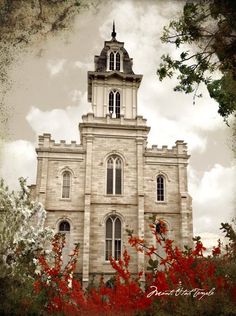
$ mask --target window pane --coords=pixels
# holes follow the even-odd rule
[[[115,260],[118,260],[121,256],[121,240],[115,240],[115,249],[114,253],[115,257]]]
[[[113,113],[114,107],[114,92],[111,91],[109,94],[109,113]]]
[[[106,247],[105,256],[105,260],[109,260],[109,259],[112,255],[112,240],[106,240]]]
[[[160,201],[164,201],[164,178],[162,176],[158,176],[157,181],[157,200]]]
[[[116,169],[121,169],[121,163],[122,165],[121,160],[118,156],[116,159]]]
[[[63,187],[62,196],[62,198],[69,198],[70,192],[70,188],[68,187]]]
[[[59,226],[59,231],[62,232],[66,231],[70,231],[70,224],[66,221],[62,221]]]
[[[107,164],[107,168],[112,169],[113,169],[113,158],[109,158]]]
[[[114,54],[112,51],[110,54],[110,65],[109,69],[112,70],[114,70]]]
[[[118,51],[116,54],[116,70],[118,70],[119,72],[120,68],[120,55]]]
[[[111,218],[108,218],[106,222],[106,238],[112,238],[112,222]]]
[[[116,172],[114,173],[116,173],[115,186],[115,194],[121,194],[121,169],[116,168]]]
[[[67,171],[63,173],[63,186],[70,186],[70,172]]]
[[[70,188],[71,176],[69,171],[65,171],[63,174],[63,178],[62,191],[62,198],[69,198],[70,194]]]
[[[113,169],[107,168],[107,194],[113,194]]]
[[[120,93],[118,92],[117,91],[116,96],[115,109],[116,117],[119,118],[120,116]]]
[[[115,225],[115,239],[120,239],[121,237],[121,222],[119,218],[116,218],[114,225]]]

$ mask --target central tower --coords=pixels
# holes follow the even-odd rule
[[[110,255],[119,257],[122,253],[123,245],[127,244],[128,236],[125,229],[133,226],[140,237],[144,237],[144,181],[143,176],[144,156],[149,130],[143,117],[137,115],[137,94],[142,79],[142,75],[133,74],[132,61],[124,47],[124,43],[117,41],[114,22],[110,41],[105,41],[104,46],[99,56],[95,56],[95,71],[88,71],[88,100],[92,106],[92,112],[82,116],[83,122],[79,124],[81,143],[86,152],[85,173],[84,220],[83,267],[83,279],[84,283],[88,282],[90,274],[98,270],[107,275],[114,273],[107,264]],[[144,257],[142,253],[137,254],[133,253],[134,259],[133,271],[141,270],[144,265]]]

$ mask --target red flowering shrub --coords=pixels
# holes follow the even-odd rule
[[[65,242],[65,237],[59,234],[55,236],[53,243],[54,262],[51,266],[45,256],[39,256],[39,262],[42,271],[35,282],[35,292],[39,295],[43,295],[44,299],[43,307],[46,314],[59,315],[99,315],[103,316],[160,315],[236,315],[234,303],[236,296],[235,276],[231,273],[235,267],[235,247],[236,239],[231,226],[221,225],[231,240],[223,255],[220,242],[213,250],[213,256],[204,257],[203,253],[205,249],[199,237],[195,239],[195,245],[193,249],[187,248],[183,251],[176,247],[171,239],[166,238],[167,228],[163,221],[156,221],[151,227],[152,232],[155,236],[157,241],[165,250],[165,256],[161,256],[153,245],[147,246],[144,241],[129,231],[129,244],[138,251],[144,252],[149,258],[147,271],[144,275],[141,271],[136,277],[132,276],[129,270],[129,263],[131,259],[126,248],[122,257],[117,261],[110,257],[110,262],[116,273],[113,282],[108,284],[101,278],[99,285],[84,291],[80,282],[73,277],[80,247],[76,246],[68,264],[63,269],[62,260],[62,252]],[[145,276],[145,285],[142,280]]]

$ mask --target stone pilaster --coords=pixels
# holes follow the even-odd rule
[[[93,141],[93,137],[88,135],[85,140],[86,142],[86,157],[85,178],[85,189],[84,210],[84,229],[83,250],[83,285],[85,288],[88,284],[89,280],[89,267],[90,245],[90,220],[91,198],[91,186],[92,164],[92,155]]]
[[[192,215],[191,202],[191,198],[188,193],[187,178],[187,160],[190,156],[187,156],[187,148],[186,144],[182,141],[176,141],[177,151],[179,155],[184,155],[187,157],[183,157],[179,158],[178,165],[179,192],[179,196],[180,202],[179,200],[180,208],[180,224],[181,242],[182,248],[185,244],[186,245],[192,246]]]
[[[144,160],[143,154],[144,148],[144,138],[140,137],[136,139],[137,160],[137,184],[138,202],[138,234],[141,239],[145,238],[144,237],[144,163],[143,158]],[[138,252],[138,270],[141,271],[144,267],[144,253]]]

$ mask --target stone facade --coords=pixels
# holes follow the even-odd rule
[[[182,141],[176,141],[176,145],[169,150],[165,145],[161,148],[154,146],[147,148],[147,139],[150,128],[146,124],[146,120],[141,116],[137,116],[137,92],[142,79],[142,75],[135,75],[132,70],[132,61],[124,48],[124,43],[117,41],[114,29],[111,40],[106,42],[100,55],[95,57],[95,71],[88,73],[88,99],[92,104],[92,112],[82,117],[82,121],[79,125],[80,137],[80,144],[73,142],[66,144],[64,140],[57,144],[52,140],[49,133],[39,137],[39,144],[37,149],[38,161],[37,177],[35,193],[39,201],[44,204],[48,214],[46,224],[58,231],[62,222],[70,223],[67,233],[67,249],[73,248],[74,242],[80,242],[81,248],[77,272],[82,275],[83,283],[87,284],[91,275],[104,273],[108,277],[113,271],[106,257],[106,253],[119,255],[124,245],[127,245],[127,228],[131,229],[142,238],[152,242],[152,236],[149,230],[150,216],[154,215],[165,220],[171,236],[180,246],[191,243],[192,231],[192,217],[191,198],[188,193],[187,184],[187,166],[189,157],[186,144]],[[130,249],[132,257],[131,272],[136,272],[145,265],[145,256]],[[163,193],[157,192],[157,177],[162,179],[161,189]],[[109,177],[109,157],[114,160]],[[108,192],[108,181],[112,187],[113,192]],[[108,222],[109,218],[114,222],[110,228]],[[120,222],[115,223],[117,217]],[[68,179],[64,178],[67,173]]]

